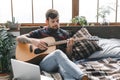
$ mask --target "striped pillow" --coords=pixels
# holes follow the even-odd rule
[[[82,58],[87,58],[92,54],[97,51],[99,51],[103,49],[99,46],[98,45],[96,42],[97,41],[90,41],[86,39],[83,40],[75,41],[74,45],[73,46],[73,51],[72,56],[75,60],[84,59]],[[91,37],[92,36],[88,31],[86,28],[82,28],[72,36],[74,37],[72,38],[78,39],[76,38],[87,37]]]

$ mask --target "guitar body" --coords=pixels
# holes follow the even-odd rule
[[[48,49],[47,50],[43,52],[38,54],[39,53],[35,54],[34,50],[38,47],[33,46],[35,45],[30,44],[18,43],[16,47],[16,59],[23,61],[30,62],[31,63],[35,63],[36,65],[36,62],[41,62],[38,60],[41,60],[47,55],[56,49],[56,46],[52,46],[48,47]],[[56,40],[52,37],[46,37],[48,38],[39,39],[42,40],[48,44],[56,42],[54,41]]]

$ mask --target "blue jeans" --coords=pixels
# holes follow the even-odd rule
[[[79,67],[73,62],[70,60],[69,59],[65,54],[66,53],[64,53],[60,50],[56,50],[54,51],[48,55],[40,62],[40,66],[42,70],[49,72],[54,72],[58,70],[59,70],[60,73],[64,79],[65,80],[76,80],[81,78],[83,74]]]

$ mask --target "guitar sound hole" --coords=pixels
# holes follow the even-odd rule
[[[35,54],[39,54],[47,50],[42,50],[38,48],[37,47],[34,51]]]

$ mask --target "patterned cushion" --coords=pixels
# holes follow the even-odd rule
[[[84,59],[82,58],[87,58],[92,54],[97,51],[99,51],[103,49],[97,45],[99,44],[96,43],[96,41],[90,41],[86,39],[81,40],[75,41],[74,45],[73,46],[73,51],[72,55],[75,60]],[[86,28],[82,28],[72,36],[74,37],[72,38],[78,39],[76,38],[87,37],[85,38],[90,37],[92,36],[88,31]]]

